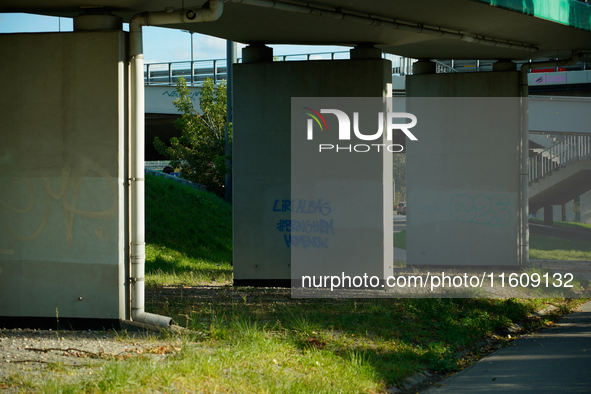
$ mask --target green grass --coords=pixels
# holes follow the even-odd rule
[[[553,260],[560,260],[564,261],[581,260],[591,261],[591,242],[587,242],[579,240],[571,240],[553,237],[537,235],[530,235],[530,259]]]
[[[463,368],[467,361],[458,359],[459,352],[468,349],[471,358],[482,356],[485,352],[474,346],[476,342],[543,306],[546,300],[441,299],[317,300],[291,299],[289,290],[273,289],[187,289],[181,298],[178,291],[155,288],[148,295],[148,311],[173,316],[178,323],[193,330],[178,338],[170,337],[169,341],[177,341],[178,350],[161,361],[142,355],[123,361],[107,362],[88,379],[75,384],[52,380],[36,391],[81,393],[86,392],[181,392],[197,389],[201,392],[275,393],[363,393],[380,392],[419,371],[448,372]],[[495,346],[507,344],[508,339],[502,339]]]
[[[591,224],[580,223],[574,222],[570,222],[554,221],[553,224],[555,226],[562,227],[573,228],[581,230],[587,230],[591,231]],[[534,223],[540,224],[544,224],[544,221],[540,219],[529,219],[529,222]]]
[[[476,344],[515,321],[521,321],[546,304],[564,302],[561,313],[576,305],[578,301],[545,299],[292,299],[289,289],[231,288],[231,208],[218,198],[210,194],[184,187],[164,179],[148,176],[146,182],[147,276],[146,311],[173,317],[176,324],[190,329],[180,334],[169,334],[163,338],[176,350],[165,357],[154,359],[145,354],[136,355],[123,361],[106,361],[95,365],[91,377],[77,381],[48,378],[31,390],[30,382],[15,380],[21,389],[38,392],[99,393],[176,392],[301,393],[381,393],[387,388],[422,370],[445,373],[463,368],[471,361],[490,350]],[[405,248],[406,235],[405,231],[395,234],[395,246]],[[505,345],[509,339],[496,337],[493,347]]]
[[[405,249],[406,251],[406,230],[402,230],[402,231],[395,233],[394,234],[394,245],[396,248]]]
[[[146,259],[147,285],[167,284],[174,285],[194,285],[205,282],[222,283],[230,283],[232,276],[232,215],[231,206],[213,194],[181,185],[171,180],[147,174],[146,181]]]
[[[561,238],[537,235],[530,235],[530,258],[536,260],[552,260],[575,261],[591,261],[591,242],[587,242],[579,240],[570,240]],[[394,234],[394,244],[396,248],[406,249],[406,229]]]

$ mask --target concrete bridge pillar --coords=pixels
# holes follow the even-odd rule
[[[338,126],[334,115],[324,115],[331,131],[316,129],[313,141],[306,141],[306,118],[304,106],[321,111],[319,98],[334,97],[365,97],[382,99],[391,95],[391,62],[380,58],[379,49],[364,47],[350,51],[352,60],[274,62],[267,48],[245,48],[245,54],[254,51],[264,56],[245,56],[247,62],[234,65],[234,121],[233,162],[234,196],[233,204],[234,226],[234,284],[239,285],[291,285],[292,256],[300,251],[315,256],[328,250],[328,255],[338,258],[343,267],[374,273],[382,278],[387,270],[392,270],[392,167],[390,153],[373,156],[366,164],[373,169],[368,172],[353,168],[347,158],[366,157],[345,148],[337,153],[333,151],[312,164],[316,159],[295,149],[292,143],[294,130],[317,153],[318,149],[317,138],[333,138],[336,144]],[[364,239],[370,237],[378,247],[364,255]],[[357,210],[356,217],[352,214],[345,221],[339,208],[344,206]],[[291,223],[297,213],[305,216],[300,223],[312,223],[313,227],[297,226]],[[360,219],[371,212],[372,223],[365,223]],[[315,223],[326,225],[320,229]],[[298,108],[292,112],[292,104]]]
[[[407,77],[407,111],[417,116],[418,123],[414,130],[418,141],[407,141],[407,263],[411,265],[442,266],[515,266],[520,264],[519,242],[522,211],[519,202],[520,180],[519,152],[521,124],[520,74],[514,70],[483,73],[424,74]]]
[[[69,319],[96,319],[100,327],[125,319],[128,312],[127,284],[125,278],[128,245],[127,232],[126,169],[127,113],[127,37],[123,31],[0,35],[0,74],[6,76],[0,96],[0,236],[0,317],[21,319],[19,324],[30,324],[20,318],[53,318],[50,327],[55,327],[56,315],[65,328]]]
[[[553,212],[553,206],[551,205],[547,205],[549,206],[544,207],[543,211],[544,217],[544,224],[547,225],[553,225],[553,221],[554,217]]]
[[[591,224],[591,191],[585,193],[580,196],[580,219],[581,223]]]

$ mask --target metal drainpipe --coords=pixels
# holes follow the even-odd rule
[[[130,281],[132,286],[131,299],[131,317],[133,321],[163,327],[170,326],[172,318],[145,312],[145,284],[144,280],[145,270],[145,234],[144,163],[145,159],[144,148],[145,139],[144,116],[145,109],[144,92],[144,62],[142,42],[142,26],[159,25],[166,25],[215,21],[223,14],[223,0],[209,0],[209,7],[196,10],[186,10],[166,12],[147,12],[135,15],[130,22],[130,44],[131,120],[130,165],[131,225],[131,245],[130,256],[131,264]]]
[[[578,52],[574,51],[569,59],[531,63],[526,63],[521,66],[521,86],[520,86],[522,101],[522,123],[520,149],[520,178],[521,188],[520,192],[521,218],[521,223],[520,264],[523,266],[529,262],[529,237],[528,214],[528,177],[529,175],[528,162],[529,126],[528,95],[529,97],[528,86],[528,71],[534,68],[556,67],[573,65],[577,63],[579,58]]]

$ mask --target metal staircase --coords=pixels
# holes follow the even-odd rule
[[[563,140],[534,156],[529,158],[529,202],[530,212],[534,212],[541,208],[552,205],[561,205],[577,197],[591,189],[591,135],[571,135],[565,135]]]
[[[591,159],[591,135],[567,135],[563,140],[539,153],[535,156],[529,158],[529,184],[536,182],[554,172],[559,170],[575,160]]]

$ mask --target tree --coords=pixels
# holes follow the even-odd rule
[[[225,175],[230,170],[226,164],[227,155],[225,153],[225,131],[227,123],[227,100],[226,85],[224,80],[216,85],[209,78],[204,81],[200,94],[200,104],[201,114],[197,113],[194,109],[190,91],[187,87],[185,79],[180,77],[176,87],[179,97],[172,103],[182,113],[182,117],[175,122],[175,126],[183,132],[180,138],[171,138],[169,147],[165,145],[157,136],[154,141],[154,145],[157,151],[171,160],[171,167],[180,169],[182,178],[204,185],[210,190],[223,197],[224,189]],[[229,127],[230,138],[231,142],[231,127]]]

